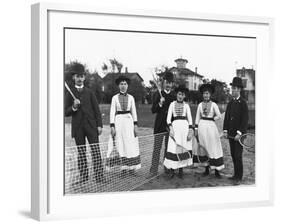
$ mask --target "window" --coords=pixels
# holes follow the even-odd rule
[[[242,79],[243,87],[246,88],[247,88],[247,81],[249,80],[245,79]]]

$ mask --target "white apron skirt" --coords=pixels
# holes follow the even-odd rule
[[[223,152],[218,130],[216,125],[214,121],[201,119],[199,122],[198,127],[198,131],[199,141],[202,146],[206,149],[209,159],[209,164],[211,169],[213,169],[220,170],[224,168],[223,156]]]
[[[134,125],[132,115],[129,113],[125,114],[117,114],[115,118],[116,142],[116,146],[118,151],[121,158],[121,169],[123,170],[127,169],[134,170],[141,168],[139,145],[138,138],[134,136]]]
[[[192,155],[192,141],[187,141],[187,138],[189,130],[189,124],[187,120],[175,120],[172,122],[172,126],[174,131],[174,135],[175,141],[174,140],[169,137],[167,152],[165,156],[164,162],[164,166],[168,169],[176,169],[181,168],[192,165],[192,157],[188,156],[189,154],[185,153],[186,156],[182,156],[187,159],[179,161],[177,156],[176,149],[176,145],[175,140],[177,143],[185,148],[189,151],[190,155]]]

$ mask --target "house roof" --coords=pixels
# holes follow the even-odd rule
[[[179,72],[179,73],[187,75],[192,75],[197,76],[201,78],[205,76],[203,76],[187,68],[183,68],[173,67],[169,69],[169,71],[176,70],[180,71]]]
[[[247,73],[251,78],[254,82],[255,80],[255,70],[251,68],[252,69],[243,68],[241,69],[237,69],[236,72],[237,76],[239,72],[240,73],[243,71],[247,72]]]
[[[142,77],[137,73],[136,72],[130,73],[132,72],[124,73],[113,73],[111,72],[107,74],[103,77],[103,80],[110,79],[111,79],[112,76],[117,76],[115,77],[122,75],[123,75],[129,78],[134,75],[136,75],[142,82],[144,81]]]

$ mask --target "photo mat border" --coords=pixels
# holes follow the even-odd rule
[[[45,84],[49,82],[47,76],[48,66],[47,59],[48,47],[46,38],[48,34],[46,27],[48,27],[48,20],[47,15],[49,10],[66,12],[67,11],[85,13],[94,13],[99,11],[99,13],[135,16],[142,16],[146,17],[151,16],[159,18],[163,17],[171,19],[181,18],[198,20],[199,19],[206,21],[220,21],[239,23],[255,23],[267,25],[270,29],[270,43],[271,47],[270,51],[271,59],[273,55],[272,51],[273,47],[273,19],[267,18],[219,15],[192,13],[149,11],[139,10],[128,12],[128,10],[114,10],[102,9],[98,10],[92,7],[88,7],[43,3],[32,5],[32,67],[32,127],[32,151],[31,155],[32,161],[32,167],[31,172],[32,178],[31,191],[32,189],[31,209],[32,217],[39,220],[48,219],[53,218],[48,209],[49,204],[48,200],[49,196],[48,187],[48,162],[45,158],[49,158],[48,153],[48,109],[48,96],[48,86]],[[260,203],[254,202],[247,204],[260,205],[272,204],[273,200],[273,175],[270,179],[271,191],[269,201],[261,202]],[[229,207],[240,207],[243,205],[234,205]],[[202,205],[202,209],[210,207]],[[273,170],[273,163],[270,168]],[[179,16],[174,16],[176,14]],[[222,207],[218,205],[217,207]]]

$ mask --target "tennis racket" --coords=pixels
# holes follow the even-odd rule
[[[156,86],[161,98],[163,98],[163,96],[161,92],[162,89],[157,80],[158,79],[156,79],[154,74],[152,74],[153,80]]]
[[[119,167],[121,164],[121,158],[119,153],[117,149],[116,142],[114,137],[113,137],[109,139],[108,148],[106,163],[106,165],[107,169],[111,169],[115,167]]]
[[[77,99],[71,90],[67,83],[65,81],[65,87],[72,97],[74,101],[75,100]]]
[[[239,141],[240,145],[246,150],[253,153],[255,152],[255,134],[250,133],[246,133],[246,134],[241,135],[238,141]],[[233,139],[236,137],[234,136],[228,136],[229,139]]]
[[[209,156],[208,152],[205,147],[201,144],[200,145],[199,138],[197,135],[195,138],[197,142],[197,153],[194,155],[192,156],[196,156],[198,162],[201,163],[207,163],[209,160]],[[208,158],[207,159],[203,161],[203,159],[201,162],[200,155],[204,155]]]
[[[177,143],[174,137],[170,136],[171,139],[175,142],[176,146],[176,153],[178,161],[182,161],[187,159],[192,158],[192,154],[190,153],[188,149],[187,149],[183,146]],[[183,153],[188,153],[188,156],[187,156]]]

